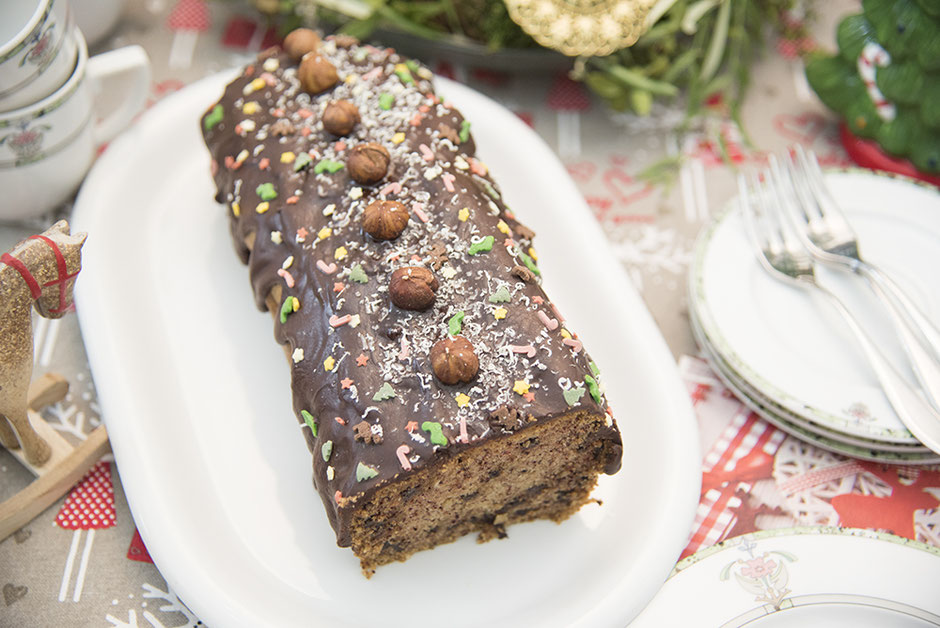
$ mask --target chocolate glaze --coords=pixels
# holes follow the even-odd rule
[[[603,415],[608,410],[603,397],[593,398],[585,377],[593,367],[536,281],[524,282],[512,270],[520,266],[536,269],[530,231],[515,220],[483,164],[474,159],[475,145],[458,110],[434,96],[430,72],[388,50],[364,46],[341,47],[328,38],[319,51],[337,67],[340,83],[314,98],[303,92],[296,76],[297,64],[279,50],[267,51],[227,87],[221,100],[202,117],[202,128],[213,162],[218,201],[228,204],[231,232],[239,257],[246,262],[259,309],[276,285],[281,287],[282,303],[293,296],[300,306],[275,322],[275,338],[292,353],[293,406],[313,457],[314,480],[341,545],[349,545],[349,522],[355,502],[379,486],[512,430],[490,424],[489,413],[506,405],[546,422],[575,408]],[[460,333],[473,344],[481,366],[470,384],[443,386],[433,374],[428,353],[433,343],[449,333],[448,320],[464,312]],[[394,269],[416,265],[431,268],[440,283],[434,304],[425,311],[407,311],[390,304],[387,284]],[[351,181],[346,168],[315,170],[344,162],[350,147],[367,142],[379,142],[392,155],[388,175],[373,187]],[[403,202],[411,211],[410,221],[398,239],[379,242],[360,229],[361,214],[370,201],[383,198]],[[346,137],[338,139],[324,130],[320,117],[329,102],[346,99],[357,106],[362,119]],[[615,442],[606,473],[620,469],[620,434],[610,416],[595,437]],[[368,421],[381,444],[356,439],[355,425]],[[439,422],[448,445],[433,444],[423,422]],[[446,247],[447,263],[432,264],[431,248],[437,243]],[[470,254],[477,242],[492,237],[492,248]],[[398,452],[406,445],[411,471],[404,471]],[[375,395],[390,386],[395,396],[383,400]],[[306,416],[316,424],[315,437]]]

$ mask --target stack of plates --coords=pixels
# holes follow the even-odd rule
[[[820,296],[774,279],[759,264],[748,241],[736,200],[726,211],[703,230],[698,239],[689,273],[691,326],[700,349],[726,385],[759,414],[783,430],[823,448],[860,459],[909,464],[940,464],[940,456],[920,444],[903,425],[890,405],[856,341],[836,311]],[[940,195],[935,187],[864,171],[828,172],[826,181],[859,236],[861,254],[893,277],[936,325],[940,327]],[[819,267],[818,279],[843,299],[894,366],[914,385],[916,381],[885,311],[865,281],[841,270]]]

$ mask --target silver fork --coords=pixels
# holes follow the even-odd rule
[[[753,196],[743,175],[739,175],[738,182],[740,204],[746,229],[761,265],[774,278],[801,288],[814,290],[819,294],[824,295],[843,318],[862,348],[888,399],[901,421],[918,440],[934,452],[940,453],[940,416],[897,372],[882,354],[852,314],[839,298],[816,280],[814,261],[796,237],[794,231],[783,216],[782,203],[792,202],[771,172],[764,172],[763,182],[755,178]]]
[[[867,280],[874,292],[885,305],[915,373],[928,398],[936,408],[940,407],[940,333],[904,292],[888,275],[861,257],[856,235],[826,186],[815,153],[805,151],[798,145],[787,163],[786,173],[795,191],[799,207],[791,205],[787,208],[797,227],[796,232],[803,245],[817,259],[828,264],[850,270]],[[776,162],[772,159],[770,168],[777,169]]]

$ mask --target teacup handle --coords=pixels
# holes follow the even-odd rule
[[[91,81],[92,92],[96,99],[100,96],[106,83],[119,79],[121,88],[118,94],[121,103],[104,118],[96,122],[94,129],[94,140],[96,145],[101,145],[113,139],[143,108],[149,93],[151,77],[151,71],[149,58],[143,48],[137,45],[131,45],[96,55],[88,60],[87,76]]]

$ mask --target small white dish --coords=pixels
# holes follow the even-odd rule
[[[31,84],[48,72],[64,79],[69,75],[74,59],[75,48],[67,34],[72,31],[68,0],[3,0],[0,4],[0,102],[6,111],[5,100],[9,97],[18,98],[14,92],[26,91],[35,96]],[[64,45],[67,51],[59,54]],[[39,93],[38,99],[48,95]],[[34,100],[27,100],[25,105]]]
[[[830,431],[888,443],[918,444],[895,414],[856,342],[833,310],[811,293],[775,280],[761,268],[746,237],[739,210],[733,201],[729,209],[703,230],[697,242],[690,272],[690,306],[719,356],[758,392],[795,414]],[[864,171],[828,172],[826,180],[859,236],[862,253],[898,281],[936,325],[940,323],[940,275],[933,271],[940,265],[940,196],[935,187]],[[863,281],[842,271],[820,267],[819,279],[845,300],[893,364],[915,386],[914,379],[887,315]]]
[[[473,137],[515,213],[535,230],[546,287],[599,365],[625,441],[624,466],[618,474],[603,478],[595,494],[604,505],[590,505],[561,525],[543,521],[511,527],[508,539],[479,545],[470,536],[381,569],[367,582],[350,550],[338,547],[310,478],[310,455],[297,430],[289,395],[289,367],[272,335],[270,317],[256,310],[246,271],[233,252],[225,209],[215,203],[208,155],[199,132],[198,118],[220,95],[231,73],[206,79],[163,100],[107,149],[80,191],[72,224],[89,232],[76,294],[77,309],[102,409],[128,501],[148,550],[173,590],[209,626],[497,626],[626,625],[655,594],[685,546],[699,496],[701,477],[697,425],[673,358],[576,187],[546,144],[511,112],[464,86],[439,79],[437,85],[473,123]]]
[[[659,628],[670,625],[691,628],[739,628],[743,627],[804,628],[919,628],[940,626],[940,600],[932,574],[940,573],[940,549],[894,535],[852,528],[805,527],[764,531],[733,538],[694,554],[680,562],[650,606],[631,624],[631,628]]]
[[[68,38],[76,40],[77,58],[68,80],[57,90],[42,100],[14,110],[0,113],[0,187],[4,192],[0,197],[0,220],[14,221],[37,216],[58,206],[75,192],[94,160],[96,149],[123,129],[144,106],[150,79],[150,60],[141,46],[133,45],[109,51],[90,57],[81,33],[74,29]]]

